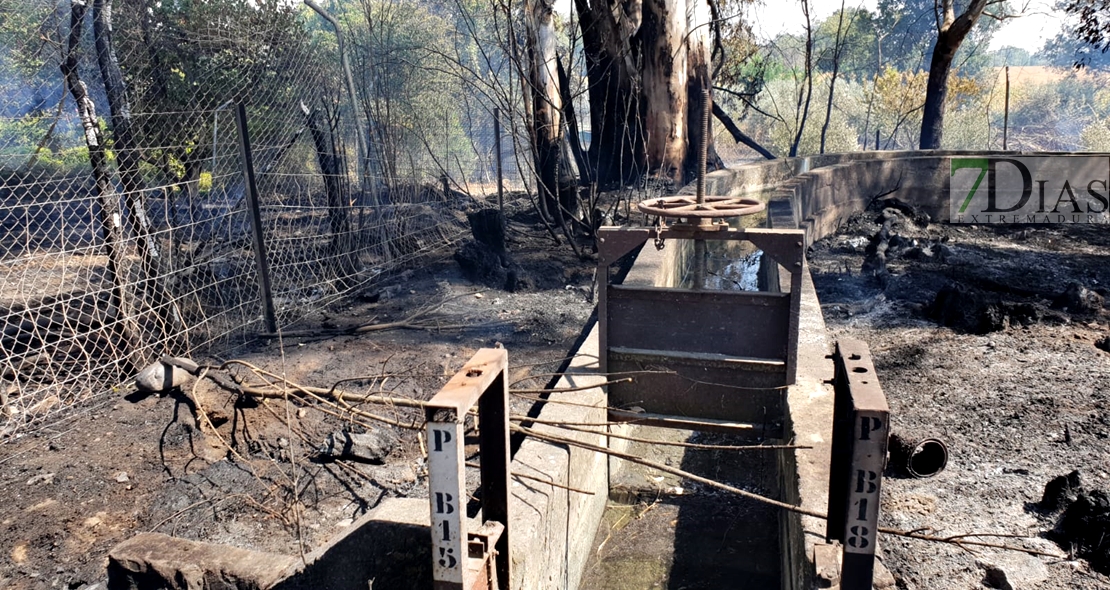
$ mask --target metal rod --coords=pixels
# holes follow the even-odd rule
[[[703,91],[702,131],[701,144],[699,147],[699,163],[697,185],[697,204],[704,204],[705,200],[707,165],[707,157],[709,142],[710,114],[712,110],[710,89],[706,87]]]
[[[246,198],[250,212],[254,248],[256,259],[261,299],[267,332],[272,333],[277,332],[277,324],[272,295],[271,282],[261,217],[258,192],[251,148],[247,125],[246,108],[241,102],[235,110],[246,193]]]
[[[704,288],[707,275],[707,262],[708,252],[706,240],[700,239],[696,239],[694,242],[693,278],[691,288],[694,290],[700,290]]]
[[[1002,148],[1005,152],[1008,148],[1008,118],[1009,110],[1010,88],[1009,66],[1005,66],[1005,88],[1004,111],[1003,141]]]

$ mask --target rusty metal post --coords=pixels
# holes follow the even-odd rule
[[[507,352],[503,349],[480,349],[425,407],[428,446],[429,498],[431,515],[432,569],[435,590],[507,590],[511,580],[509,542],[509,444],[507,372]],[[476,531],[468,530],[466,481],[465,474],[464,429],[467,414],[476,404],[481,422],[479,444],[481,482],[479,486],[484,521]]]
[[[260,210],[260,205],[247,122],[245,106],[241,102],[235,110],[245,185],[246,199],[250,214],[260,291],[260,295],[267,332],[272,334],[277,332],[276,315],[272,295],[272,287]]]
[[[841,590],[870,590],[872,586],[882,479],[889,434],[889,407],[876,375],[866,343],[855,340],[840,340],[834,358],[836,368],[831,472],[830,479],[827,538],[843,543]]]
[[[710,127],[711,97],[710,88],[705,88],[702,94],[703,105],[702,132],[701,142],[698,155],[698,176],[696,186],[696,201],[700,207],[705,204],[707,165]],[[707,261],[708,251],[706,241],[698,239],[694,241],[693,280],[693,289],[699,290],[704,288],[707,274]],[[712,219],[705,218],[698,221],[700,226],[705,227],[712,225]]]

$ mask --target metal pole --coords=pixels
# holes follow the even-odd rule
[[[697,190],[697,203],[700,205],[705,203],[705,191],[707,168],[707,156],[709,141],[710,117],[710,113],[712,109],[710,88],[703,89],[702,139],[699,151]]]
[[[876,127],[875,134],[875,148],[874,148],[877,152],[880,148],[880,130]]]
[[[497,184],[497,202],[499,210],[503,217],[503,170],[500,123],[500,108],[494,108],[494,135],[496,158]]]
[[[1008,150],[1008,117],[1010,93],[1010,87],[1009,66],[1005,66],[1005,89],[1004,112],[1003,144],[1002,147],[1003,151]]]
[[[240,102],[235,110],[247,201],[250,212],[254,247],[265,323],[268,333],[274,333],[278,330],[272,295],[271,283],[259,204],[259,200],[250,141],[248,132],[245,106]]]
[[[356,91],[352,73],[345,49],[344,39],[338,22],[332,15],[312,0],[303,0],[306,5],[331,24],[335,31],[341,62],[345,75],[347,90],[353,117],[355,121],[357,147],[359,154],[360,187],[369,188],[371,202],[374,206],[378,206],[376,178],[370,172],[376,172],[377,166],[370,166],[371,154],[368,137],[364,140],[362,127],[359,121]]]
[[[705,87],[702,96],[703,100],[702,135],[699,150],[697,189],[696,199],[699,207],[705,203],[707,164],[707,156],[709,143],[710,113],[712,109],[710,89]],[[705,240],[694,239],[693,283],[692,288],[698,290],[704,288],[707,272],[707,260],[708,252]],[[710,219],[705,218],[698,224],[704,226],[712,223]]]

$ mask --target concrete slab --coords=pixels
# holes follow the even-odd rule
[[[174,590],[267,590],[282,578],[282,573],[297,560],[292,557],[182,539],[158,533],[142,533],[114,547],[109,554],[107,571],[109,590],[140,590],[156,588]]]

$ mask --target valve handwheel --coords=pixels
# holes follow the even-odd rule
[[[762,201],[752,198],[717,196],[705,195],[703,203],[698,203],[696,195],[678,195],[673,196],[654,198],[643,201],[638,204],[639,210],[645,214],[673,218],[689,218],[706,219],[745,216],[763,211],[766,205]]]

